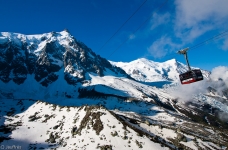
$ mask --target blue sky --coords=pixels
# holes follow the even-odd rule
[[[129,62],[138,58],[144,57],[151,60],[160,62],[175,58],[179,61],[185,63],[184,57],[174,53],[180,49],[193,46],[228,29],[228,0],[170,0],[159,10],[155,10],[166,0],[147,0],[145,4],[140,9],[102,49],[101,48],[105,43],[119,28],[138,8],[145,0],[0,0],[0,32],[14,32],[26,34],[37,34],[55,31],[63,31],[66,27],[75,38],[83,42],[96,53],[109,60]],[[196,49],[189,50],[189,60],[191,65],[205,69],[210,70],[217,66],[228,66],[228,35],[222,38],[210,42]],[[138,31],[133,33],[148,17],[152,17]]]

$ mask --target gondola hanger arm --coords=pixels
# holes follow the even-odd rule
[[[188,70],[191,71],[191,68],[188,60],[187,51],[189,50],[188,46],[187,48],[185,48],[181,50],[178,51],[179,54],[183,54],[185,57],[186,62],[188,67]]]

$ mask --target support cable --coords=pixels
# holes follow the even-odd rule
[[[228,30],[225,30],[225,31],[218,34],[208,39],[197,44],[193,46],[188,48],[189,49],[194,50],[192,49],[196,49],[204,45],[205,44],[206,44],[212,41],[213,40],[217,40],[224,37],[228,35]],[[171,52],[168,56],[167,54],[166,57],[173,58],[170,56],[174,56],[177,55],[179,51],[178,52],[172,53]]]
[[[107,43],[117,34],[128,21],[135,15],[146,2],[148,0],[145,0],[138,8],[129,18],[125,21],[113,35],[106,41],[98,51],[99,53]]]
[[[219,39],[227,35],[228,35],[228,30],[227,30],[223,32],[208,39],[193,46],[188,49],[195,49],[201,46],[202,46],[207,43],[211,41]]]
[[[152,15],[147,18],[133,33],[131,34],[134,34],[148,21],[153,17],[154,13],[163,7],[168,1],[169,0],[164,0],[166,1],[162,3],[158,8],[153,11]],[[113,55],[119,48],[129,40],[129,37],[127,38],[113,51],[109,56],[109,57]]]

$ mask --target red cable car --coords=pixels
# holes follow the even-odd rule
[[[195,70],[188,71],[179,75],[179,79],[180,77],[181,84],[188,84],[202,80],[203,80],[203,76],[200,69],[193,69]]]
[[[200,69],[196,69],[192,70],[189,64],[187,56],[187,50],[189,50],[189,48],[184,48],[186,49],[180,50],[178,52],[179,54],[183,54],[185,57],[188,67],[188,71],[179,75],[179,77],[182,85],[183,84],[188,84],[199,81],[203,80],[203,76],[201,71]]]

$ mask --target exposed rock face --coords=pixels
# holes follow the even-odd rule
[[[114,73],[118,74],[122,74],[125,76],[129,76],[121,69],[113,66],[105,59],[96,54],[82,42],[78,41],[67,32],[69,31],[64,31],[60,32],[53,32],[45,34],[39,35],[26,35],[14,33],[10,33],[4,32],[0,34],[1,39],[5,39],[0,42],[0,80],[6,83],[12,80],[17,84],[22,84],[27,78],[27,74],[34,74],[34,79],[41,84],[46,87],[57,80],[60,72],[64,72],[64,78],[68,84],[74,85],[86,79],[85,74],[88,73],[94,73],[100,76],[104,76],[105,72],[109,70]]]
[[[26,78],[26,76],[28,72],[27,68],[25,67],[25,63],[24,50],[19,48],[11,42],[6,43],[0,46],[1,51],[0,52],[0,75],[1,73],[0,80],[2,80],[4,82],[8,82],[12,79],[15,83],[19,84],[23,83]]]

